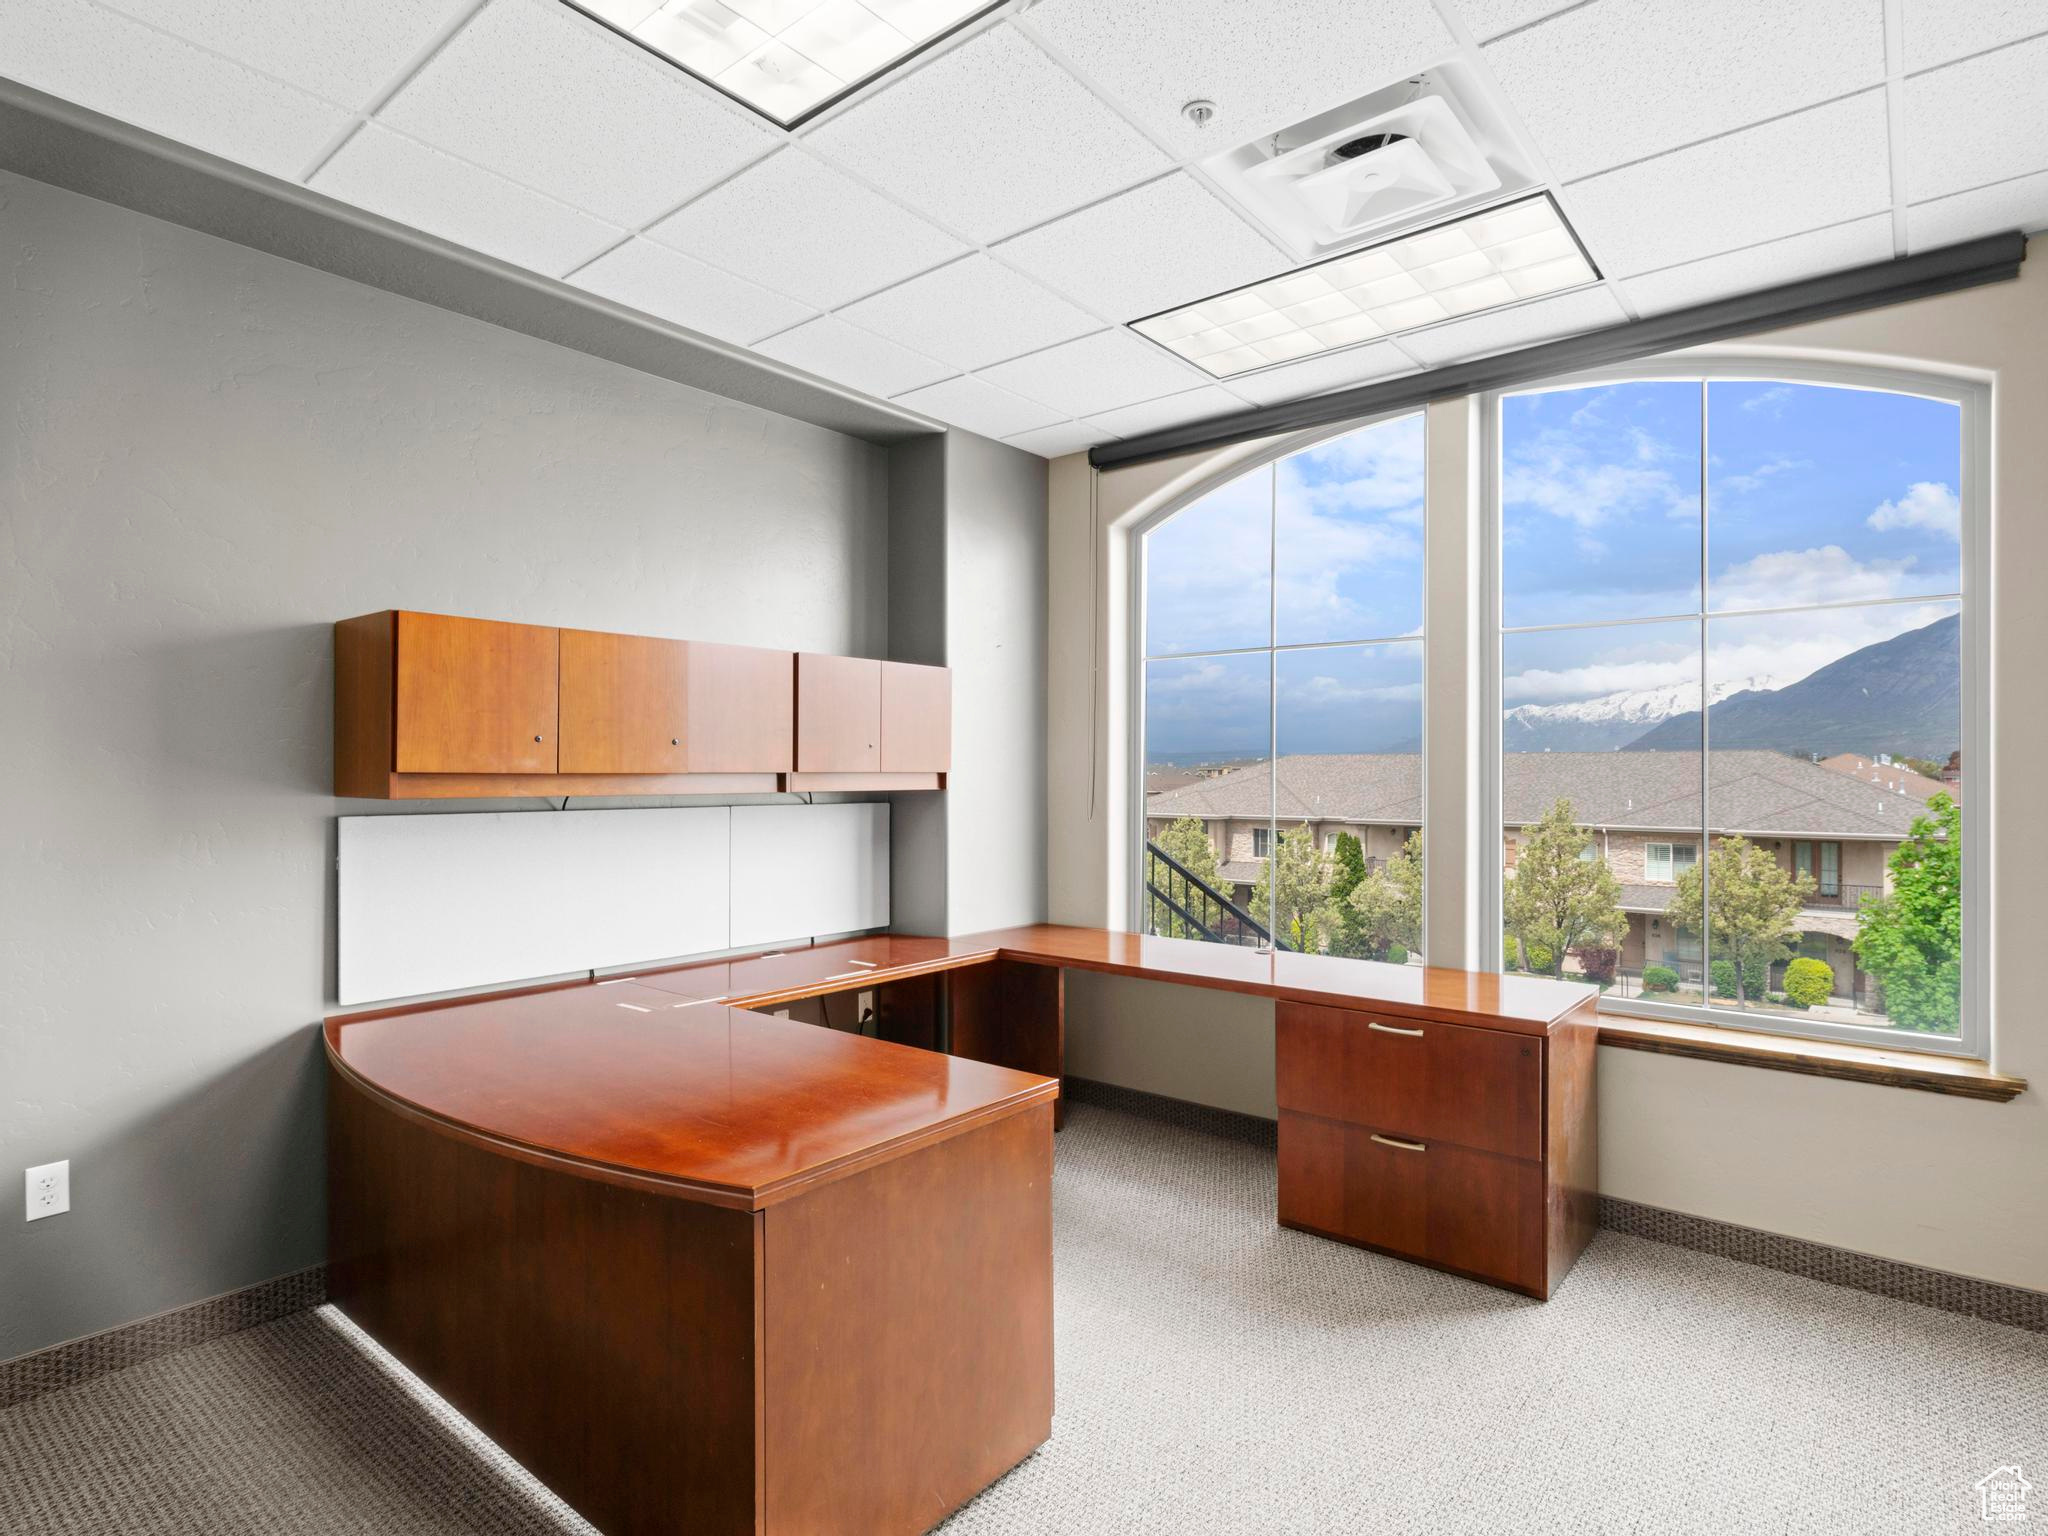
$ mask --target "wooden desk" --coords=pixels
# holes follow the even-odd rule
[[[1544,1297],[1553,1290],[1594,1230],[1594,989],[1536,979],[1384,965],[1039,925],[951,939],[881,936],[505,995],[329,1019],[331,1291],[341,1308],[605,1531],[914,1532],[926,1529],[1047,1438],[1051,1411],[1050,1137],[1064,1049],[1064,970],[1086,969],[1272,998],[1277,1004],[1281,1222]],[[871,989],[880,1039],[793,1023],[756,1009]]]
[[[911,1533],[926,1530],[1048,1437],[1051,1411],[1051,1081],[983,1063],[821,1029],[625,982],[566,988],[328,1023],[331,1294],[343,1310],[588,1518],[607,1532]]]
[[[1271,998],[1276,1004],[1280,1222],[1547,1299],[1561,1281],[1597,1226],[1596,989],[1535,977],[1381,964],[1080,928],[1039,925],[947,939],[882,935],[784,953],[663,970],[634,978],[651,989],[762,1006],[872,987],[883,1036],[1053,1077],[1064,1071],[1064,969],[1084,969]]]

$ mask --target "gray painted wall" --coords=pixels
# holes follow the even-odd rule
[[[318,1019],[332,998],[332,817],[377,808],[330,798],[330,622],[391,605],[879,656],[888,648],[886,451],[36,183],[0,174],[0,806],[0,1316],[0,1359],[318,1262],[324,1254]],[[21,1218],[19,1168],[66,1156],[73,1161],[73,1212],[28,1225]],[[1042,853],[1041,799],[1018,783],[1029,846]],[[1043,707],[1037,702],[1021,762],[1042,764]],[[1027,603],[1042,634],[1043,575]]]

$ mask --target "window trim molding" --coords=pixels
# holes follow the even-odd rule
[[[1430,559],[1429,412],[1420,405],[1403,405],[1366,416],[1318,425],[1273,438],[1250,453],[1231,457],[1192,481],[1176,485],[1170,495],[1119,522],[1114,531],[1123,537],[1126,572],[1123,670],[1126,682],[1124,736],[1128,746],[1127,820],[1121,836],[1130,853],[1123,883],[1126,926],[1140,932],[1146,908],[1142,851],[1147,826],[1146,795],[1145,674],[1147,663],[1146,626],[1147,535],[1214,491],[1305,450],[1366,429],[1411,416],[1420,418],[1424,431],[1423,622],[1421,637],[1426,670],[1430,627],[1428,609]],[[1269,797],[1268,836],[1277,839],[1277,687],[1269,671],[1269,744],[1276,789]],[[1426,685],[1423,696],[1422,824],[1427,827],[1429,811],[1427,753],[1429,701]],[[1429,955],[1430,863],[1424,858],[1422,955]],[[1275,627],[1270,624],[1266,646],[1239,648],[1239,653],[1276,654]],[[1275,565],[1276,514],[1269,512],[1269,581]],[[1221,653],[1205,651],[1185,653],[1192,658]],[[1277,582],[1273,584],[1269,603],[1277,603]]]
[[[1808,358],[1781,350],[1717,350],[1708,354],[1650,359],[1489,391],[1479,397],[1479,491],[1481,512],[1480,801],[1481,825],[1506,830],[1502,797],[1502,401],[1509,396],[1644,380],[1769,380],[1905,394],[1952,401],[1961,411],[1962,803],[1970,808],[1963,835],[1963,980],[1958,1036],[1946,1037],[1693,1005],[1601,998],[1603,1018],[1635,1018],[1989,1061],[1995,1040],[1993,958],[1996,943],[1991,899],[1996,817],[1990,696],[1993,667],[1991,557],[1993,542],[1993,393],[1990,381],[1964,373]],[[1476,869],[1482,923],[1500,924],[1506,882],[1497,848]],[[1500,942],[1481,943],[1479,969],[1502,970]]]

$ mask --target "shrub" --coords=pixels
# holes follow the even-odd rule
[[[1396,943],[1389,947],[1386,954],[1386,959],[1388,963],[1399,965],[1405,965],[1409,957],[1409,952],[1402,944]]]
[[[1512,935],[1505,935],[1504,939],[1503,966],[1504,971],[1512,972],[1518,969],[1520,964],[1520,959],[1515,939]]]
[[[1587,946],[1572,952],[1579,963],[1584,980],[1604,989],[1613,984],[1620,957],[1619,949],[1605,946]]]
[[[1540,974],[1551,974],[1555,961],[1555,956],[1551,950],[1539,944],[1526,944],[1524,950],[1528,970]]]
[[[1742,968],[1742,993],[1749,1000],[1763,1000],[1768,988],[1769,961],[1756,957]],[[1713,993],[1718,998],[1733,999],[1737,996],[1736,969],[1734,961],[1727,958],[1714,959],[1710,966],[1710,976]]]
[[[1787,998],[1795,1007],[1806,1008],[1825,1005],[1833,994],[1834,975],[1831,966],[1814,957],[1799,957],[1790,961],[1786,967],[1784,985]]]
[[[1676,990],[1679,978],[1675,969],[1661,965],[1651,965],[1644,968],[1642,982],[1644,992],[1672,992]]]

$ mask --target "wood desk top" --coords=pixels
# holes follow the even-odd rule
[[[777,953],[642,973],[633,980],[654,989],[757,1007],[1003,958],[1225,990],[1282,1000],[1471,1024],[1542,1035],[1598,994],[1594,987],[1544,978],[1376,963],[1067,926],[1035,925],[950,938],[880,935]]]
[[[1051,1079],[613,981],[578,985],[370,1017],[329,1019],[324,1032],[331,1061],[368,1089],[452,1133],[534,1163],[575,1165],[590,1175],[731,1208],[759,1210],[808,1188],[949,1137],[1057,1093]]]

